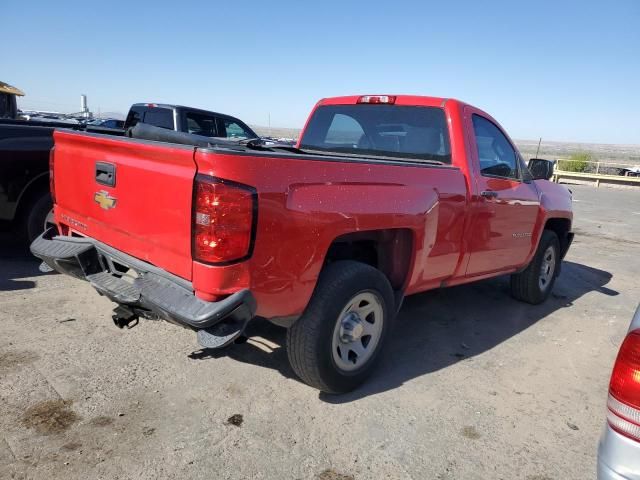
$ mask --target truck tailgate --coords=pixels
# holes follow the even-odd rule
[[[196,166],[194,160],[195,147],[146,142],[105,136],[55,131],[54,180],[56,220],[82,235],[88,236],[135,257],[157,266],[191,281],[191,209]],[[113,176],[108,177],[113,168]]]

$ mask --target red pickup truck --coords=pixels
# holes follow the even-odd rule
[[[59,231],[49,230],[33,242],[31,251],[53,269],[89,281],[98,292],[118,304],[112,317],[120,328],[142,318],[163,319],[196,331],[200,345],[211,348],[223,347],[238,337],[252,318],[263,318],[288,328],[287,347],[291,366],[303,381],[326,392],[346,392],[356,387],[370,374],[389,335],[404,295],[510,274],[513,297],[535,305],[547,299],[572,239],[572,196],[565,187],[548,182],[550,161],[534,160],[529,169],[503,129],[488,114],[459,100],[416,96],[365,95],[323,99],[314,107],[296,147],[256,145],[253,141],[212,143],[174,144],[57,130],[51,157],[51,188]]]

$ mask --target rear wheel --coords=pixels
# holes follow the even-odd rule
[[[560,260],[560,246],[558,238],[554,231],[545,230],[542,235],[536,253],[528,267],[520,273],[511,275],[511,288],[512,296],[517,299],[532,304],[538,304],[543,302],[550,295],[557,276]]]
[[[305,312],[287,332],[287,348],[290,364],[297,375],[306,383],[327,393],[343,393],[355,389],[372,373],[388,335],[395,312],[393,291],[386,277],[378,270],[368,265],[353,261],[338,261],[326,267],[322,273],[315,291]]]
[[[31,242],[41,234],[45,229],[54,224],[52,206],[52,202],[50,194],[48,192],[36,198],[26,211],[24,222],[24,228],[26,236],[29,242]]]

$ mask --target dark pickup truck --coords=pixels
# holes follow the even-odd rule
[[[49,156],[53,143],[53,132],[57,129],[66,129],[119,136],[133,136],[132,130],[137,124],[142,123],[165,129],[208,137],[218,137],[232,139],[251,139],[258,138],[257,134],[241,120],[224,114],[182,106],[150,103],[140,103],[132,105],[123,128],[108,128],[107,126],[76,124],[61,122],[49,122],[27,121],[3,118],[0,122],[0,221],[7,222],[18,228],[21,235],[30,241],[36,238],[52,221],[52,203],[49,191]],[[156,140],[165,141],[160,135]]]
[[[32,240],[42,232],[52,207],[51,197],[49,191],[49,153],[53,145],[53,133],[57,125],[34,122],[3,120],[0,124],[0,221],[15,224],[26,239]]]
[[[259,137],[252,129],[239,119],[225,114],[183,106],[152,103],[138,103],[131,106],[123,128],[127,131],[139,123],[144,123],[170,130],[203,136],[236,139],[251,139]]]
[[[0,122],[0,220],[18,229],[20,235],[32,242],[51,221],[52,202],[49,190],[49,159],[50,151],[53,146],[53,132],[57,129],[82,131],[112,135],[124,136],[124,130],[63,122],[28,121],[4,118]]]

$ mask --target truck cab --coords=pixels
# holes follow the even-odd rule
[[[242,121],[232,116],[215,112],[177,105],[173,105],[153,103],[138,103],[131,106],[124,125],[125,130],[132,128],[140,122],[162,128],[201,136],[236,139],[248,139],[259,138],[256,133]]]

